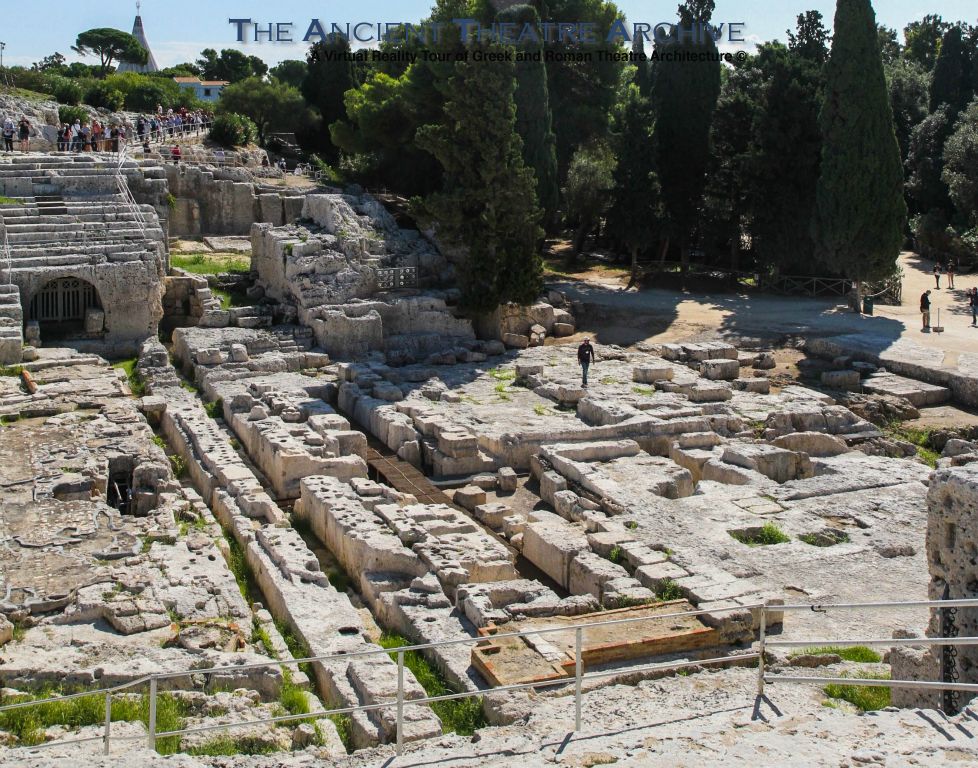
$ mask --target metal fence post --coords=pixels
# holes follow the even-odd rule
[[[580,626],[576,628],[575,637],[575,732],[580,732],[582,725],[582,670],[583,666],[582,661],[582,636],[583,630]]]
[[[757,696],[763,696],[765,683],[764,679],[765,669],[765,660],[764,656],[766,643],[767,606],[766,603],[760,607],[759,649],[758,670]]]
[[[111,720],[111,704],[112,696],[111,692],[107,692],[105,698],[105,714],[103,746],[103,751],[104,755],[110,755]]]
[[[397,659],[398,677],[397,700],[396,739],[396,754],[400,756],[403,750],[403,719],[404,697],[404,651],[398,651]]]
[[[157,713],[157,680],[154,676],[150,681],[148,724],[148,745],[149,749],[155,751],[156,747]]]

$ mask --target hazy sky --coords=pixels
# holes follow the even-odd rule
[[[234,27],[227,22],[229,17],[253,19],[264,22],[294,22],[300,39],[311,18],[318,18],[324,23],[417,21],[426,16],[432,4],[430,0],[225,0],[143,0],[142,14],[149,42],[159,65],[168,66],[195,59],[202,48],[236,47]],[[114,1],[33,0],[29,2],[2,0],[5,7],[0,15],[0,39],[7,44],[3,63],[28,65],[57,50],[72,59],[76,58],[70,49],[79,31],[94,27],[114,27],[131,31],[136,2]],[[831,26],[835,0],[717,0],[715,22],[745,22],[745,37],[752,42],[785,38],[785,30],[793,26],[797,14],[810,8],[822,11]],[[877,20],[901,31],[904,25],[929,13],[940,13],[945,19],[978,22],[978,10],[973,0],[876,0]],[[629,21],[673,21],[678,0],[620,0],[617,5]],[[273,64],[288,58],[301,58],[306,50],[302,44],[248,44],[241,47]]]

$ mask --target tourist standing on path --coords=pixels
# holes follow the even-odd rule
[[[19,127],[20,152],[29,153],[30,124],[26,117],[22,117]]]
[[[927,290],[921,297],[920,302],[920,311],[922,315],[923,326],[921,331],[926,332],[930,330],[930,297],[931,291]]]
[[[8,116],[3,123],[2,133],[4,145],[4,151],[13,152],[13,142],[15,131],[15,126],[13,120]]]
[[[972,327],[978,326],[978,287],[970,289],[969,294],[969,306],[972,316]]]
[[[586,338],[583,343],[579,346],[577,355],[579,363],[582,367],[583,381],[583,386],[588,388],[588,372],[591,364],[596,361],[596,357],[594,349],[589,339]]]
[[[936,286],[937,290],[940,290],[940,281],[942,273],[942,268],[940,262],[936,262],[934,266],[933,273],[935,278]]]
[[[955,287],[954,283],[955,273],[955,264],[953,259],[951,259],[948,264],[947,270],[948,284],[949,289],[954,289]]]

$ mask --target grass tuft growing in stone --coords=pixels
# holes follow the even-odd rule
[[[170,262],[172,266],[193,274],[206,275],[214,275],[230,273],[249,273],[251,268],[250,259],[238,256],[225,254],[192,253],[190,254],[172,254]]]
[[[446,733],[454,732],[464,736],[471,735],[477,730],[487,725],[480,697],[474,696],[463,699],[432,703],[431,708],[441,720]],[[436,668],[418,651],[409,651],[404,653],[404,664],[414,675],[428,696],[432,697],[459,693],[451,687]],[[381,637],[379,643],[383,648],[394,649],[412,644],[401,636],[391,633],[384,633]],[[396,660],[398,654],[390,653],[391,658]]]
[[[127,378],[132,394],[136,397],[142,397],[145,393],[145,386],[140,377],[136,369],[138,361],[137,358],[130,358],[113,364],[113,368],[123,371]]]
[[[932,448],[932,430],[926,429],[907,427],[897,423],[891,423],[884,428],[884,432],[890,437],[912,443],[917,449],[917,456],[931,467],[936,468],[940,453]]]
[[[656,591],[656,595],[661,601],[665,602],[682,599],[683,595],[679,586],[672,579],[665,579],[659,583]]]
[[[204,404],[204,409],[210,419],[217,419],[222,418],[223,414],[223,399],[219,398],[216,401]]]
[[[730,531],[730,536],[742,543],[752,547],[761,546],[768,546],[786,543],[791,541],[790,537],[786,534],[775,524],[769,522],[759,529],[753,529],[749,531]]]
[[[489,375],[494,379],[501,382],[512,381],[516,379],[516,373],[514,369],[506,369],[494,368],[489,371]]]
[[[12,366],[0,366],[0,377],[19,377],[23,371],[23,366],[19,365],[14,365]]]
[[[193,756],[206,756],[267,755],[279,751],[275,745],[266,741],[247,736],[236,737],[229,735],[222,735],[204,743],[187,749],[187,754]]]
[[[891,705],[891,688],[887,686],[865,686],[842,684],[830,684],[825,686],[824,693],[832,699],[840,699],[848,702],[856,707],[862,712],[878,711]],[[856,679],[887,680],[891,678],[888,673],[867,673],[855,674]]]
[[[632,387],[632,392],[636,394],[648,396],[653,396],[655,393],[655,389],[651,387],[636,386]]]
[[[858,663],[880,663],[882,659],[881,655],[869,647],[863,646],[840,647],[834,646],[826,646],[822,647],[817,647],[807,648],[791,654],[792,657],[796,656],[809,655],[813,656],[824,655],[839,655],[843,660]]]

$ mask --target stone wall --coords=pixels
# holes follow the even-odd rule
[[[976,567],[978,548],[978,465],[969,465],[938,471],[932,475],[928,497],[927,554],[930,574],[929,599],[978,599],[978,571]],[[890,655],[894,678],[918,680],[940,680],[944,678],[942,648],[913,647],[893,648]],[[894,706],[943,708],[942,692],[902,690],[895,688],[892,693]],[[978,684],[978,646],[958,646],[955,668],[958,683]],[[953,616],[958,637],[978,637],[978,608],[959,608]],[[941,611],[934,610],[926,633],[931,637],[945,636]],[[958,708],[965,707],[974,697],[971,693],[961,692],[958,699]]]

